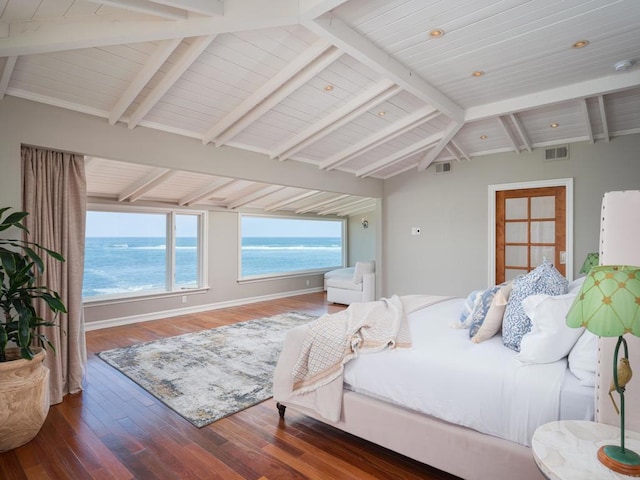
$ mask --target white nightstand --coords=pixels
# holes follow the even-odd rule
[[[620,445],[620,427],[587,421],[557,421],[543,425],[536,430],[532,439],[532,450],[535,462],[546,477],[551,480],[576,480],[623,479],[628,480],[636,477],[619,474],[610,470],[600,463],[597,457],[597,452],[600,447],[607,444]],[[640,453],[640,434],[626,429],[625,436],[625,447]]]

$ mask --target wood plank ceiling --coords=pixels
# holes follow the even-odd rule
[[[211,146],[227,145],[264,154],[264,162],[304,162],[310,169],[339,170],[361,177],[386,179],[410,170],[423,171],[439,161],[481,161],[482,155],[585,141],[609,141],[613,136],[640,133],[640,2],[634,0],[325,0],[9,0],[0,0],[0,98],[11,95],[101,117],[113,125],[120,122],[131,128],[146,127],[187,136]],[[88,158],[89,195],[124,202],[146,201],[284,212],[349,215],[375,207],[371,199],[128,164],[107,159]],[[624,61],[627,68],[614,67]]]

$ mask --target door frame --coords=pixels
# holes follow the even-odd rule
[[[566,262],[565,267],[566,273],[566,277],[569,281],[573,281],[573,221],[574,217],[573,204],[573,178],[565,178],[561,179],[556,179],[513,183],[488,185],[488,223],[489,234],[488,251],[488,286],[495,286],[496,250],[496,192],[500,191],[537,188],[550,187],[565,187],[566,191],[566,223],[565,227],[566,243],[565,249],[566,253]]]

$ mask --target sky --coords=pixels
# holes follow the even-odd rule
[[[164,237],[166,233],[165,220],[165,214],[130,214],[118,212],[101,212],[89,211],[87,215],[86,233],[87,237],[134,237],[141,236]],[[340,237],[342,222],[338,221],[323,221],[300,219],[289,219],[252,216],[242,216],[242,235],[246,237],[267,237],[282,236],[305,237]],[[195,215],[177,215],[178,236],[196,237],[197,233],[197,223]]]

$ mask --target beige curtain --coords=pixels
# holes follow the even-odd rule
[[[64,395],[82,390],[86,361],[86,350],[82,301],[82,288],[84,264],[86,193],[85,165],[83,156],[23,146],[21,150],[23,173],[23,210],[29,213],[25,223],[30,233],[27,239],[64,255],[66,262],[60,262],[43,255],[45,267],[42,283],[60,294],[68,313],[57,317],[56,322],[60,327],[47,327],[42,330],[55,346],[55,353],[49,351],[45,360],[50,372],[50,390],[51,404],[61,403]],[[39,307],[39,315],[48,320],[53,320],[53,315],[45,308]]]

